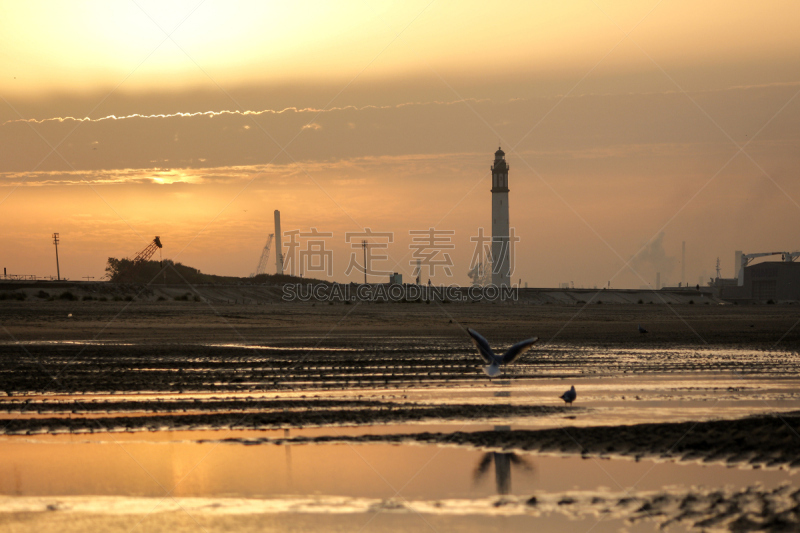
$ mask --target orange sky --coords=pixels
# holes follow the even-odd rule
[[[472,249],[468,238],[490,224],[489,164],[499,142],[510,164],[511,222],[520,237],[514,278],[538,287],[572,281],[578,286],[638,287],[653,282],[657,270],[668,283],[680,281],[680,243],[687,242],[687,282],[713,276],[716,257],[721,257],[724,275],[732,275],[733,250],[750,252],[799,249],[795,228],[800,218],[799,145],[800,38],[795,30],[800,8],[796,2],[559,2],[302,2],[286,3],[197,1],[179,2],[19,2],[0,6],[0,266],[15,274],[55,275],[51,232],[61,233],[60,260],[65,277],[101,276],[108,256],[132,256],[158,233],[165,244],[163,255],[207,272],[243,276],[253,272],[276,209],[282,210],[284,229],[333,231],[334,278],[343,281],[350,252],[343,233],[368,228],[396,233],[389,261],[375,268],[410,273],[409,229],[454,229],[453,278],[435,276],[436,283],[466,283]]]

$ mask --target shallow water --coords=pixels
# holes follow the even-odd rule
[[[158,506],[161,513],[188,508],[200,515],[306,513],[353,514],[367,516],[385,512],[449,517],[460,527],[477,531],[471,517],[525,515],[525,520],[508,523],[513,531],[535,527],[551,531],[563,526],[564,501],[576,500],[567,514],[573,519],[592,513],[592,508],[582,512],[580,502],[598,498],[612,500],[655,491],[677,493],[707,488],[760,486],[767,490],[797,482],[796,471],[729,468],[725,466],[670,462],[588,459],[422,445],[355,444],[261,445],[249,446],[239,443],[202,442],[192,440],[206,432],[163,432],[155,439],[142,439],[147,435],[94,436],[90,439],[75,435],[0,438],[0,494],[11,498],[0,499],[4,513],[43,512],[48,508],[87,516],[121,514],[144,516]],[[619,516],[611,516],[599,531],[612,531],[622,524]],[[654,531],[658,522],[636,525],[638,531]],[[539,509],[523,503],[536,495]],[[288,432],[270,432],[274,435],[291,436]],[[509,504],[497,506],[506,497]]]
[[[799,380],[795,377],[773,378],[745,378],[738,375],[718,374],[683,373],[662,375],[632,374],[611,379],[583,377],[566,380],[526,379],[499,380],[478,385],[411,389],[404,391],[409,400],[436,403],[492,403],[522,405],[564,405],[558,397],[573,384],[579,396],[572,405],[577,409],[569,425],[613,425],[649,422],[673,422],[727,418],[735,418],[769,412],[792,411],[800,409]],[[523,417],[505,420],[513,429],[555,427],[561,426],[568,413],[563,416]]]
[[[630,375],[611,380],[600,378],[578,378],[570,380],[517,379],[478,383],[453,383],[434,386],[361,390],[356,394],[346,391],[314,391],[313,399],[353,400],[433,405],[471,405],[560,406],[564,403],[557,397],[573,384],[578,392],[578,399],[562,413],[494,419],[486,417],[393,424],[396,433],[424,430],[427,425],[445,426],[451,430],[473,431],[497,424],[509,425],[514,429],[535,429],[559,427],[565,424],[572,426],[621,425],[648,422],[672,422],[738,418],[757,414],[800,410],[800,395],[796,378],[742,378],[737,376],[686,373],[662,376]],[[0,398],[0,419],[37,418],[71,418],[76,413],[85,418],[152,415],[151,403],[160,400],[179,400],[183,401],[217,399],[245,400],[272,399],[295,400],[299,409],[310,394],[301,390],[276,393],[197,393],[167,394],[99,394],[34,396],[18,395],[15,400],[32,402],[3,409],[10,399]],[[102,409],[89,413],[81,409],[88,404],[101,406],[106,402],[128,402],[123,409]],[[74,412],[54,410],[49,402],[78,402]],[[195,409],[182,409],[181,414],[210,412],[199,403]],[[216,407],[214,413],[246,413],[247,409],[228,410]]]
[[[145,389],[151,375],[170,373],[149,363],[170,364],[154,356],[133,369],[145,377],[138,391],[110,394],[92,388],[81,394],[18,394],[0,399],[0,419],[82,418],[176,414],[148,411],[147,402],[189,400],[214,400],[289,399],[301,406],[306,398],[392,402],[399,405],[483,405],[563,406],[558,396],[574,384],[579,394],[573,407],[543,416],[488,417],[456,415],[452,418],[377,425],[310,425],[292,429],[244,430],[208,426],[201,431],[130,431],[113,420],[106,433],[0,436],[0,529],[18,519],[35,529],[67,530],[67,516],[78,515],[96,530],[129,530],[130,520],[116,516],[133,516],[145,530],[195,530],[200,522],[207,531],[242,530],[268,524],[280,529],[353,530],[418,530],[423,527],[442,530],[559,531],[577,529],[583,531],[655,531],[659,525],[657,514],[629,524],[644,500],[625,501],[664,493],[679,498],[724,489],[798,487],[797,470],[729,467],[722,464],[569,456],[416,444],[248,444],[264,438],[339,436],[556,428],[731,419],[757,414],[800,410],[797,373],[800,364],[797,353],[749,350],[627,349],[548,347],[536,353],[536,361],[516,365],[502,380],[431,378],[427,362],[407,340],[386,338],[382,351],[401,353],[393,367],[364,365],[362,349],[206,343],[200,347],[249,354],[248,347],[262,353],[238,356],[234,360],[251,371],[273,352],[293,362],[291,352],[313,354],[301,363],[326,374],[326,358],[359,351],[354,372],[363,377],[403,373],[407,380],[389,387],[372,383],[352,391],[345,383],[326,391],[314,379],[293,381],[286,390],[264,390],[262,381],[239,380],[240,390],[161,392]],[[220,371],[211,364],[227,360],[188,351],[173,358],[193,365],[185,374]],[[421,349],[428,360],[442,350],[461,357],[450,341],[436,341]],[[103,365],[87,358],[91,375],[104,376]],[[56,402],[74,403],[75,411],[54,408]],[[99,412],[81,411],[81,404],[101,405]],[[228,410],[223,406],[213,412],[245,413],[247,408]],[[669,531],[682,531],[691,525],[679,522]],[[71,355],[53,352],[52,357],[70,361]],[[100,346],[131,347],[126,343],[104,343]],[[64,346],[81,345],[79,341],[63,341]],[[27,343],[48,346],[56,342]],[[101,343],[82,343],[97,348]]]
[[[666,486],[745,487],[761,483],[767,489],[797,480],[796,471],[731,468],[723,465],[549,456],[537,454],[495,452],[442,446],[371,444],[246,445],[237,443],[193,442],[177,431],[167,440],[154,441],[113,438],[89,440],[65,435],[36,440],[13,438],[0,439],[0,494],[19,496],[83,496],[87,495],[159,497],[167,490],[179,497],[222,497],[255,498],[316,495],[387,499],[399,495],[417,500],[484,498],[506,493],[519,496],[568,491],[654,491]]]

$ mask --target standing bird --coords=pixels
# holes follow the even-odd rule
[[[648,333],[648,330],[647,330],[640,325],[637,324],[639,333],[641,334],[645,334]]]
[[[474,330],[470,328],[467,330],[482,358],[488,364],[482,369],[487,376],[494,377],[501,372],[501,366],[513,363],[523,353],[532,347],[532,345],[538,341],[538,337],[530,338],[513,345],[501,356],[495,355],[488,342],[484,337]]]
[[[570,390],[567,391],[563,393],[563,394],[559,397],[565,401],[565,403],[566,403],[571,405],[574,400],[576,399],[577,395],[574,385],[572,385]]]

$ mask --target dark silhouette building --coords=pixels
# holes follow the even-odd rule
[[[769,261],[750,266],[744,268],[744,280],[742,286],[722,286],[720,295],[722,299],[744,303],[755,303],[800,301],[800,263],[779,261]]]

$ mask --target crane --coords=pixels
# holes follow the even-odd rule
[[[156,236],[144,249],[139,252],[131,262],[130,267],[123,273],[123,278],[133,281],[136,275],[141,268],[155,253],[155,252],[163,247],[159,236]]]
[[[255,273],[255,275],[266,274],[267,264],[269,259],[270,251],[274,236],[275,235],[271,233],[262,251]]]
[[[149,245],[139,252],[133,260],[133,264],[142,263],[148,261],[157,250],[163,247],[161,242],[159,236],[155,236],[153,240]]]
[[[738,274],[738,286],[744,286],[744,270],[754,258],[777,255],[782,255],[782,262],[793,262],[800,256],[800,252],[766,252],[762,253],[741,254],[741,263]]]

